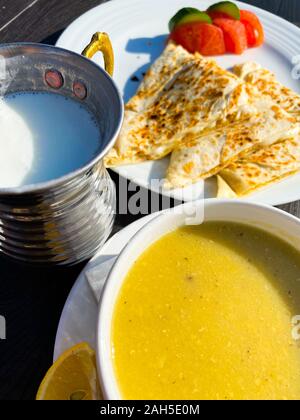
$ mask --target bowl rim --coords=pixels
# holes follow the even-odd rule
[[[111,85],[118,103],[118,108],[119,120],[116,124],[114,131],[107,145],[91,160],[86,164],[75,170],[64,175],[51,180],[34,184],[30,184],[18,187],[8,188],[0,188],[0,196],[5,195],[18,196],[16,195],[35,193],[41,193],[53,188],[62,186],[78,176],[80,176],[87,172],[103,159],[103,158],[114,145],[122,127],[124,116],[124,102],[120,91],[113,79],[101,66],[84,56],[70,50],[55,46],[46,44],[27,42],[15,42],[11,43],[5,43],[0,46],[0,54],[6,50],[28,47],[36,50],[55,53],[59,52],[68,56],[72,56],[76,59],[85,61],[95,68],[96,70],[101,72],[103,77],[107,79]]]
[[[178,215],[183,214],[179,211],[186,207],[204,205],[204,209],[211,208],[215,206],[225,206],[229,205],[239,207],[247,207],[250,209],[256,209],[262,211],[266,214],[273,214],[290,222],[294,222],[300,229],[300,219],[280,209],[266,204],[256,203],[244,200],[228,199],[221,200],[217,199],[208,199],[195,202],[189,202],[173,208],[159,212],[156,217],[146,223],[133,237],[120,253],[109,273],[101,296],[98,308],[98,314],[96,338],[97,345],[96,354],[98,375],[105,400],[122,400],[121,392],[118,386],[115,372],[110,355],[106,351],[108,338],[106,332],[110,334],[111,329],[112,319],[109,319],[109,325],[107,325],[106,316],[107,310],[115,308],[116,299],[112,300],[109,297],[116,286],[119,294],[127,273],[122,272],[123,261],[126,261],[133,247],[139,243],[143,237],[165,218],[172,216],[178,212]],[[154,243],[166,234],[164,233],[157,235],[155,240],[151,243]],[[254,226],[253,221],[248,224]],[[275,228],[274,223],[269,225]],[[143,249],[137,258],[144,252]],[[117,284],[115,278],[119,279]],[[240,221],[236,223],[244,223]]]

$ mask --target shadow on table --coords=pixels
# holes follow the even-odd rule
[[[167,39],[167,35],[159,35],[161,36],[146,38],[137,38],[129,40],[126,46],[126,52],[134,54],[138,56],[141,54],[149,54],[149,63],[146,64],[137,69],[134,73],[130,75],[128,79],[124,88],[124,101],[127,102],[135,93],[138,87],[138,83],[142,81],[146,72],[150,66],[161,54],[163,52]]]
[[[59,31],[58,31],[50,35],[46,38],[41,41],[42,44],[53,45],[55,45],[61,35],[64,31],[64,29]]]
[[[0,340],[0,400],[6,399],[21,400],[34,398],[41,380],[52,363],[53,351],[57,327],[63,307],[72,286],[85,264],[67,268],[54,268],[36,267],[20,264],[0,254],[0,271],[1,275],[0,288],[0,315],[6,319],[6,340]]]

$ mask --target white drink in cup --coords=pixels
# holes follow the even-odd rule
[[[42,93],[24,92],[5,96],[0,101],[0,125],[1,129],[0,144],[0,188],[10,188],[39,183],[53,180],[82,167],[97,155],[101,146],[100,129],[95,118],[87,108],[79,102],[55,93]]]

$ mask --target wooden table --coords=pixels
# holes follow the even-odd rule
[[[84,264],[72,268],[47,270],[38,268],[34,269],[22,266],[0,257],[0,271],[1,275],[0,290],[0,315],[6,316],[7,326],[7,341],[0,341],[0,399],[33,399],[40,381],[51,364],[56,331],[61,312],[69,292]],[[0,0],[0,42],[26,41],[54,43],[64,28],[85,11],[103,2],[98,0]],[[300,6],[298,0],[248,0],[248,3],[262,7],[295,23],[300,23]],[[300,217],[300,202],[282,206],[284,210]],[[117,230],[139,217],[119,217],[117,219]],[[125,8],[127,0],[123,0]]]

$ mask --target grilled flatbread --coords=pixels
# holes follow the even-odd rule
[[[146,131],[147,127],[147,122],[143,113],[154,104],[164,90],[165,85],[172,83],[177,73],[193,65],[196,56],[189,53],[184,48],[169,42],[163,53],[150,68],[146,74],[135,96],[126,104],[124,120],[122,130],[115,146],[105,158],[105,166],[110,167],[143,162],[152,158],[144,156],[147,152],[140,150],[140,143],[144,143],[143,139],[144,137],[143,130]],[[158,151],[158,155],[163,156]],[[165,149],[163,153],[167,154]]]
[[[217,181],[217,187],[218,191],[217,198],[228,199],[234,199],[238,197],[237,195],[230,187],[221,176],[217,175],[216,177]]]
[[[255,86],[264,96],[269,98],[279,105],[288,112],[292,114],[300,123],[300,95],[278,82],[275,75],[268,70],[261,67],[258,63],[253,62],[249,62],[234,67],[234,73],[245,81]]]
[[[299,131],[299,127],[292,118],[279,107],[274,105],[269,110],[238,124],[215,131],[188,143],[178,148],[173,152],[167,173],[165,185],[166,188],[182,188],[212,176],[218,173],[231,163],[255,150],[272,144],[284,138],[296,135]]]
[[[239,195],[246,195],[251,193],[258,189],[271,184],[296,173],[300,170],[300,143],[299,134],[275,145],[266,148],[234,163],[222,171],[220,174],[233,190]],[[235,73],[250,83],[254,84],[265,96],[270,97],[300,122],[300,95],[285,87],[277,81],[274,74],[255,63],[246,63],[235,67]],[[221,196],[221,189],[218,194]]]
[[[262,100],[256,89],[249,84],[243,82],[240,78],[218,66],[215,61],[206,59],[198,55],[192,55],[186,52],[180,47],[170,44],[149,72],[137,94],[126,107],[124,124],[117,142],[113,150],[107,156],[105,162],[108,167],[147,161],[161,159],[185,142],[198,138],[206,132],[226,126],[251,117],[266,107],[265,100]]]
[[[187,50],[173,43],[168,43],[168,44],[163,53],[148,70],[135,95],[129,101],[126,106],[126,110],[137,112],[141,112],[151,106],[157,99],[159,95],[167,84],[172,83],[172,81],[179,71],[182,71],[193,65],[196,57],[201,58],[201,55],[190,54]]]
[[[299,135],[278,143],[254,153],[248,157],[230,165],[221,172],[222,177],[236,194],[240,196],[247,195],[254,192],[259,188],[266,186],[292,175],[300,171],[300,137]],[[221,196],[219,192],[219,197]]]

